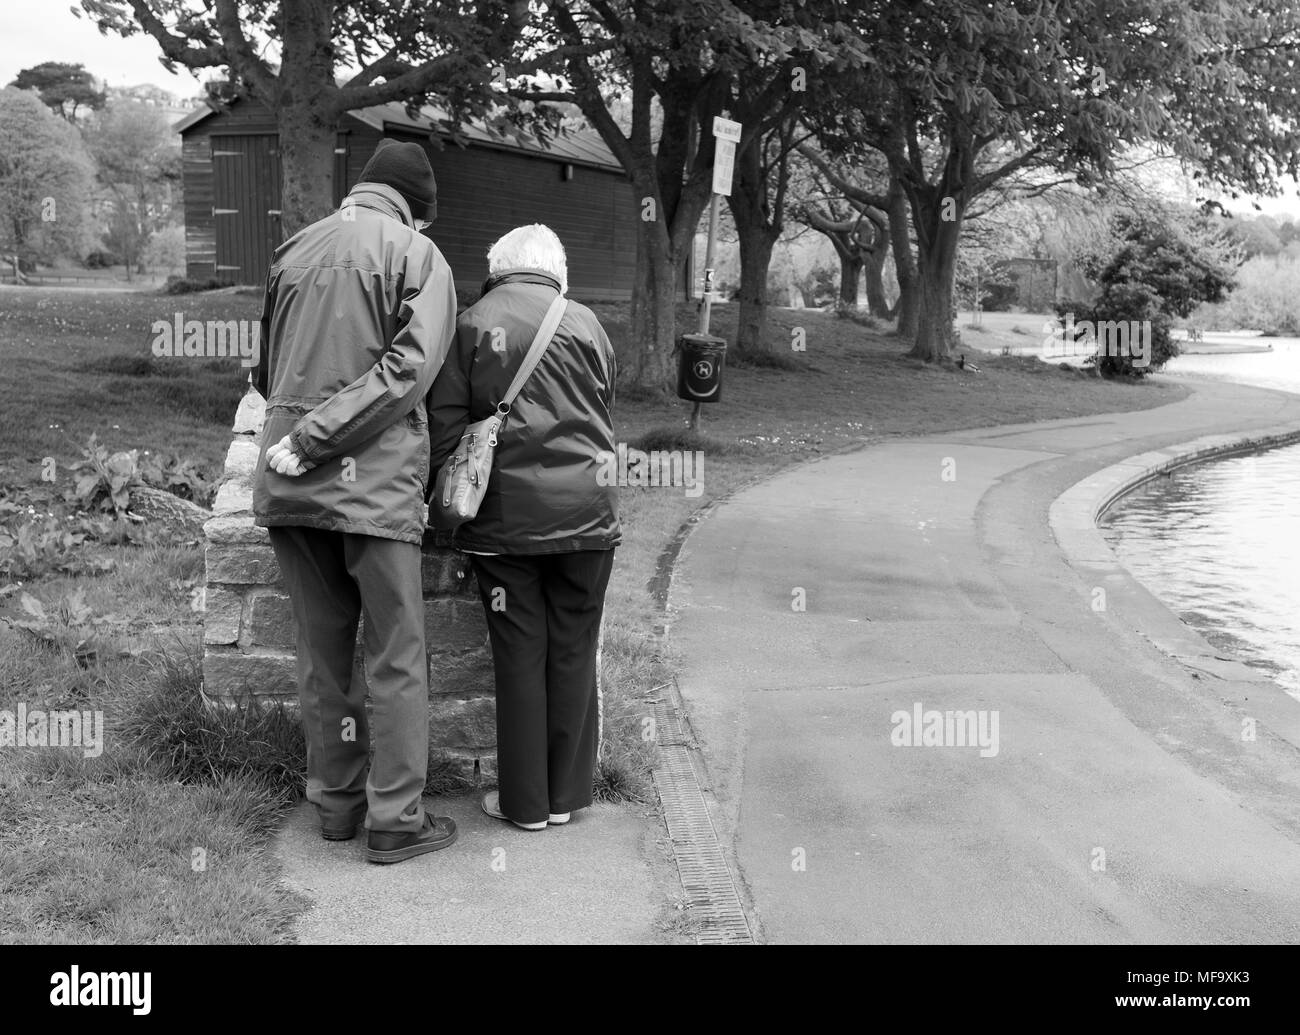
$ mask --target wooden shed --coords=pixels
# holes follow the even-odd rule
[[[629,179],[595,132],[572,133],[551,141],[549,147],[501,139],[477,127],[462,128],[467,145],[453,141],[430,110],[413,119],[399,103],[355,110],[343,117],[337,137],[334,205],[339,204],[384,136],[420,142],[428,150],[438,184],[438,218],[428,232],[450,264],[458,287],[475,292],[486,276],[486,250],[503,232],[523,223],[543,222],[556,231],[566,248],[571,296],[586,301],[630,298],[635,269],[635,208]],[[256,101],[242,99],[221,110],[201,108],[175,125],[182,138],[187,277],[214,278],[233,284],[262,284],[273,252],[281,241],[278,136],[272,112]]]

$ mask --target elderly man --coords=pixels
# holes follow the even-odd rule
[[[611,416],[616,370],[614,350],[593,311],[570,300],[544,355],[523,386],[499,432],[493,468],[476,517],[456,530],[456,545],[471,554],[489,630],[495,669],[499,790],[483,798],[486,814],[532,831],[568,823],[572,812],[590,805],[599,731],[598,647],[605,592],[621,537],[615,488],[599,477],[599,454],[616,450]],[[488,252],[489,275],[481,299],[458,318],[456,347],[436,380],[431,397],[434,469],[450,455],[467,425],[496,411],[554,300],[568,289],[564,247],[551,229],[536,223],[507,232]]]
[[[347,841],[364,818],[371,863],[396,862],[445,847],[457,838],[451,819],[426,815],[421,799],[427,771],[428,695],[420,562],[430,455],[426,396],[453,342],[456,302],[452,273],[438,248],[421,232],[436,215],[436,184],[426,152],[416,144],[383,141],[339,211],[297,233],[277,250],[268,276],[256,384],[268,402],[254,500],[255,521],[267,528],[296,615],[299,694],[307,749],[307,798],[317,806],[325,839]],[[373,713],[368,722],[363,683],[352,680],[358,618],[364,610],[366,668]]]

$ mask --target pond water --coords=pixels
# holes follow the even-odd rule
[[[1178,470],[1126,496],[1102,518],[1101,528],[1120,560],[1148,589],[1214,645],[1271,674],[1285,691],[1300,700],[1300,443],[1268,451],[1220,459]],[[1271,339],[1273,352],[1180,356],[1168,364],[1164,372],[1176,378],[1227,380],[1300,393],[1300,339]]]

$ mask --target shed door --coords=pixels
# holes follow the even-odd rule
[[[281,243],[281,191],[278,137],[272,134],[213,136],[211,141],[214,176],[214,217],[216,244],[216,277],[237,284],[260,284],[264,281],[274,249]]]

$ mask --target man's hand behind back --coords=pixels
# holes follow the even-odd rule
[[[287,435],[269,448],[266,455],[267,467],[282,475],[296,477],[304,473],[306,469],[301,460],[293,450],[290,439]]]

